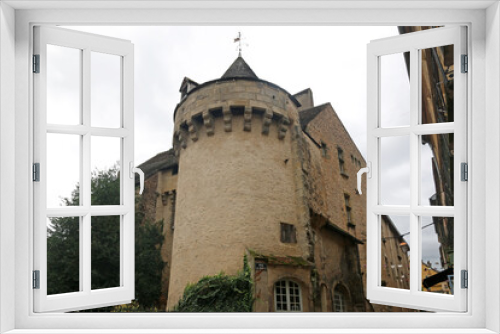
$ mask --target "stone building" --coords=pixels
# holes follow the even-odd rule
[[[255,311],[392,311],[392,308],[378,309],[365,298],[366,245],[366,203],[365,190],[361,196],[356,192],[356,172],[365,165],[365,161],[330,103],[315,106],[310,88],[293,95],[277,85],[259,78],[242,58],[238,57],[221,78],[201,84],[185,77],[180,88],[181,100],[175,108],[173,148],[150,159],[140,166],[146,174],[144,197],[146,204],[146,219],[162,221],[165,240],[162,246],[162,256],[166,263],[163,275],[163,292],[168,296],[167,309],[171,309],[179,300],[187,284],[196,282],[204,276],[220,273],[235,274],[242,269],[245,254],[249,260],[255,285]],[[403,263],[408,270],[407,250],[391,248],[382,255],[394,264]],[[384,235],[399,248],[400,234],[389,219],[383,219]],[[398,284],[401,274],[386,277],[387,284]]]

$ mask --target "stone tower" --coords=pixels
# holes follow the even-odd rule
[[[214,275],[222,271],[226,274],[235,274],[243,268],[243,256],[249,252],[292,256],[310,259],[312,255],[310,248],[309,213],[303,186],[303,175],[299,154],[299,102],[289,93],[275,84],[259,79],[243,58],[238,57],[220,79],[199,84],[185,77],[181,87],[181,100],[175,110],[174,149],[179,161],[179,170],[177,187],[175,224],[167,308],[171,309],[179,300],[187,284],[196,282],[205,275]],[[293,225],[296,232],[297,243],[280,243],[280,227],[282,223]]]

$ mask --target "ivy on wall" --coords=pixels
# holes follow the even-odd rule
[[[235,276],[226,275],[221,272],[217,275],[213,276],[205,276],[196,283],[187,286],[181,299],[172,312],[251,312],[253,304],[253,285],[250,268],[247,261],[246,255],[244,258],[244,269]]]

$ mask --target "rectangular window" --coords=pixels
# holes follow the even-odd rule
[[[337,148],[338,154],[339,166],[340,170],[340,174],[345,175],[346,175],[345,170],[344,152],[343,151],[340,147]]]
[[[350,197],[348,194],[344,194],[345,209],[346,213],[348,227],[355,227],[355,225],[352,219],[352,209],[350,203]]]
[[[297,243],[296,234],[296,230],[295,226],[290,224],[284,223],[280,223],[280,241],[283,243]]]
[[[327,144],[322,141],[321,142],[321,150],[322,156],[326,158],[327,156],[328,149]]]

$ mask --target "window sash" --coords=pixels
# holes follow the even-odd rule
[[[467,268],[466,258],[467,250],[466,227],[467,215],[467,183],[460,180],[460,162],[467,162],[466,115],[466,75],[460,72],[461,55],[466,53],[465,35],[465,26],[433,29],[421,32],[407,34],[371,42],[368,48],[368,145],[368,160],[372,166],[372,178],[368,178],[367,205],[367,230],[368,240],[367,259],[367,298],[374,303],[428,310],[466,311],[467,301],[467,289],[456,289],[453,296],[428,293],[420,290],[421,282],[421,270],[419,260],[410,262],[410,290],[394,289],[381,286],[381,215],[408,214],[410,218],[410,259],[420,259],[420,227],[419,216],[454,217],[454,239],[455,261],[454,270],[458,273]],[[454,85],[454,123],[425,124],[420,126],[418,119],[420,100],[419,91],[421,75],[419,69],[419,50],[452,44],[455,50],[454,57],[455,70]],[[424,134],[451,133],[455,134],[454,161],[455,207],[435,207],[419,205],[419,136]],[[388,128],[379,128],[380,56],[404,52],[410,52],[410,126]],[[408,135],[410,139],[410,195],[410,204],[405,206],[387,205],[380,205],[380,138],[396,136]]]
[[[281,280],[275,283],[274,288],[275,312],[300,312],[303,310],[302,301],[302,292],[299,284],[295,282],[288,280]],[[287,309],[282,309],[284,305]],[[299,309],[295,309],[297,305]],[[294,301],[291,300],[293,296]],[[283,295],[283,289],[285,293]]]
[[[134,179],[129,177],[131,165],[133,161],[133,46],[127,41],[64,29],[43,26],[34,28],[34,54],[40,54],[40,73],[34,74],[34,135],[35,139],[34,152],[34,161],[39,162],[41,167],[40,181],[34,183],[34,270],[40,270],[40,289],[33,289],[35,312],[67,311],[92,308],[130,302],[134,297]],[[47,52],[47,45],[55,45],[81,50],[80,63],[81,68],[80,91],[80,125],[59,125],[47,123],[47,68],[46,64]],[[52,217],[80,217],[79,258],[79,275],[80,289],[76,292],[48,295],[47,284],[47,236],[46,219]],[[49,133],[80,135],[80,153],[79,161],[80,175],[80,205],[54,208],[47,208],[46,200],[47,184],[46,170],[47,162],[47,150],[46,137]],[[116,129],[92,127],[90,121],[90,60],[91,52],[99,52],[119,56],[121,60],[121,127]],[[95,290],[91,289],[91,216],[120,215],[120,283],[119,287]],[[119,138],[121,143],[120,154],[120,205],[96,206],[91,204],[91,139],[93,135]]]

